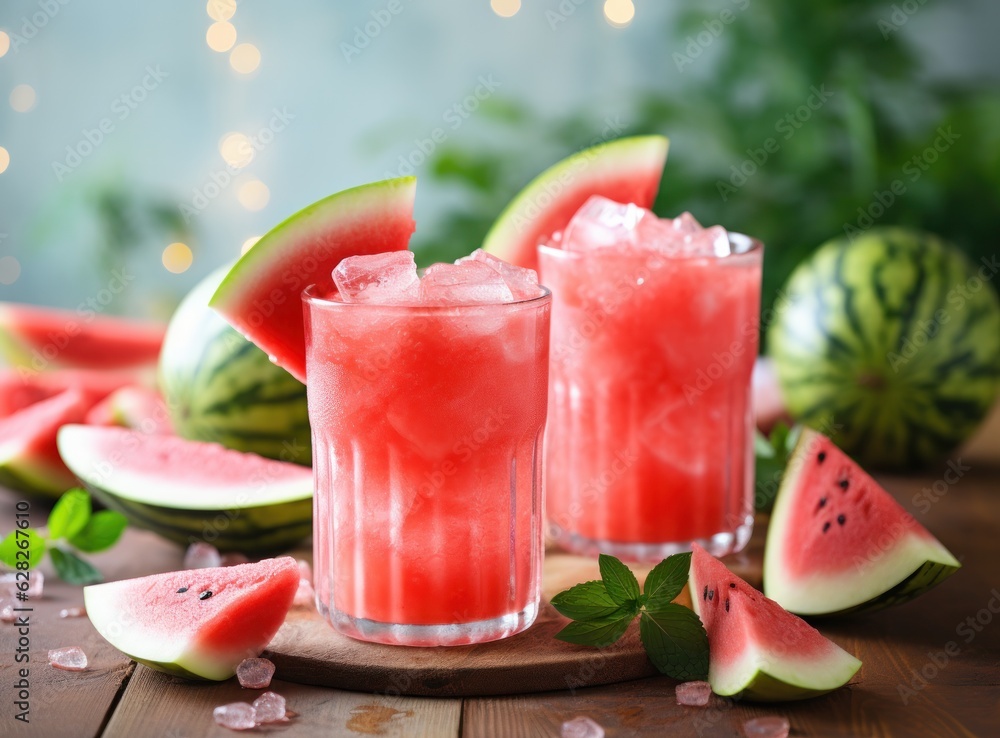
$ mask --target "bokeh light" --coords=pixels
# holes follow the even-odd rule
[[[267,204],[269,200],[270,194],[269,190],[263,182],[257,179],[252,179],[241,186],[238,192],[238,200],[247,210],[256,211],[263,209]]]
[[[239,132],[232,132],[224,135],[220,141],[219,146],[220,153],[225,162],[230,166],[237,169],[243,168],[253,161],[255,155],[255,151],[249,137]]]
[[[632,0],[606,0],[603,9],[605,17],[610,24],[616,27],[624,27],[630,24],[634,17],[635,13],[635,8]]]
[[[30,111],[35,107],[37,100],[37,96],[35,90],[30,85],[24,84],[15,86],[10,94],[9,101],[12,108],[17,112],[25,113]]]
[[[8,52],[10,45],[10,38],[8,34],[4,31],[0,31],[0,57],[2,57]]]
[[[243,43],[235,47],[230,54],[230,64],[235,71],[242,74],[249,74],[255,71],[259,66],[261,59],[261,54],[257,47],[249,43]]]
[[[494,12],[501,17],[507,18],[515,15],[521,9],[521,0],[491,0],[491,7]]]
[[[237,38],[237,32],[235,27],[230,23],[221,20],[210,25],[206,33],[206,40],[210,49],[217,52],[226,52],[233,48]]]
[[[241,248],[241,255],[245,254],[260,240],[261,236],[252,236],[244,241]]]
[[[6,171],[9,165],[10,161],[10,156],[8,151],[4,147],[0,146],[0,174]]]
[[[232,18],[236,11],[236,0],[208,0],[206,7],[206,11],[209,17],[216,21],[227,21]]]
[[[21,266],[18,260],[12,256],[5,256],[0,259],[0,284],[7,285],[13,284],[19,277],[21,273]]]
[[[187,271],[193,263],[193,253],[189,246],[181,242],[176,242],[168,245],[164,250],[162,254],[162,262],[164,267],[172,273],[179,274]]]

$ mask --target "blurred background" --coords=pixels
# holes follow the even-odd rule
[[[164,317],[197,279],[236,256],[266,230],[304,205],[344,187],[411,172],[420,177],[415,245],[422,262],[454,258],[475,248],[502,206],[534,175],[563,156],[594,141],[637,133],[665,133],[673,142],[656,211],[665,216],[689,209],[701,220],[755,235],[767,243],[765,305],[796,263],[824,241],[849,229],[896,223],[937,231],[977,257],[995,253],[1000,195],[1000,6],[992,0],[878,3],[855,0],[713,0],[706,2],[623,0],[486,0],[435,4],[396,0],[351,4],[307,0],[278,4],[255,0],[170,3],[89,3],[67,0],[6,1],[0,16],[0,298],[73,308],[117,279],[126,284],[108,312]]]

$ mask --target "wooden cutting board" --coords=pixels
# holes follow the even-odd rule
[[[619,642],[605,649],[577,646],[556,640],[553,636],[568,622],[548,604],[548,598],[577,583],[600,578],[596,560],[550,552],[546,557],[543,576],[543,605],[535,624],[525,632],[503,640],[474,646],[418,648],[366,643],[340,635],[313,609],[293,610],[264,655],[276,664],[276,677],[293,682],[391,695],[438,696],[479,696],[542,692],[616,683],[653,675],[657,672],[646,657],[635,622]],[[650,568],[633,567],[641,583]],[[679,601],[690,606],[685,589]]]

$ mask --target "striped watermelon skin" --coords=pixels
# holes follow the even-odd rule
[[[307,465],[311,464],[311,434],[307,411],[305,386],[286,371],[271,363],[265,353],[243,337],[220,316],[208,307],[208,301],[229,270],[228,265],[206,277],[182,302],[170,323],[160,360],[160,384],[176,433],[190,440],[215,442],[236,450],[255,453],[265,457]]]
[[[823,245],[812,258],[798,267],[777,300],[768,340],[787,407],[796,418],[834,438],[837,444],[864,465],[889,468],[918,467],[940,459],[968,437],[992,407],[1000,389],[1000,303],[990,282],[991,266],[970,263],[961,252],[935,236],[900,228],[878,228],[852,240],[840,238]]]

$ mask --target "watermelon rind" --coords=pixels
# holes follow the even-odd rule
[[[311,464],[311,433],[308,416],[305,386],[283,369],[270,362],[266,353],[242,336],[207,304],[231,268],[228,264],[210,274],[185,297],[171,319],[160,357],[160,384],[175,432],[185,439],[219,443],[228,448],[307,466]]]
[[[934,235],[897,227],[880,227],[851,239],[844,237],[827,242],[795,270],[776,299],[773,323],[768,333],[768,352],[774,360],[782,394],[790,413],[802,423],[828,433],[835,429],[837,444],[868,468],[911,469],[937,462],[968,438],[994,405],[1000,391],[1000,301],[981,264],[971,264],[961,251]]]
[[[293,559],[288,558],[230,567],[175,572],[84,587],[84,602],[88,617],[102,637],[132,659],[153,669],[187,679],[221,681],[232,677],[242,659],[258,656],[277,631],[291,606],[298,582],[298,571]],[[218,593],[231,590],[232,583],[249,574],[257,579],[239,588],[237,597],[229,599],[221,610],[210,610],[203,621],[184,621],[192,629],[178,633],[168,626],[174,613],[161,611],[159,602],[146,603],[145,598],[175,593],[181,597],[198,597],[200,587],[194,586],[190,592],[175,590],[178,584],[188,587],[200,582]],[[182,601],[179,605],[182,609],[192,603]]]
[[[810,577],[789,576],[782,563],[799,553],[788,550],[785,534],[795,507],[795,499],[811,448],[823,436],[809,429],[804,429],[790,458],[775,500],[766,538],[763,573],[765,594],[790,612],[809,617],[833,616],[874,611],[909,601],[945,580],[958,570],[961,564],[940,542],[926,534],[921,535],[914,530],[906,531],[893,543],[872,541],[868,550],[842,552],[847,563],[842,574],[818,573]],[[900,519],[911,520],[901,507]]]
[[[301,301],[301,291],[315,282],[323,290],[333,288],[331,272],[343,257],[405,249],[415,226],[412,219],[416,182],[415,177],[402,177],[359,186],[333,194],[301,210],[270,230],[239,259],[223,280],[209,302],[231,325],[265,351],[271,360],[305,383],[305,338]]]
[[[565,228],[576,211],[593,195],[600,195],[621,202],[631,202],[642,207],[651,208],[657,194],[669,147],[669,141],[665,136],[649,135],[620,138],[581,150],[560,161],[537,176],[506,206],[485,237],[482,248],[492,254],[518,266],[537,269],[537,248],[540,239],[546,239]]]
[[[826,654],[821,656],[814,654],[800,655],[793,652],[793,644],[753,642],[749,626],[745,631],[722,634],[727,637],[748,639],[744,652],[737,662],[723,666],[714,660],[710,660],[709,677],[713,692],[721,696],[734,697],[753,702],[777,702],[809,699],[834,691],[847,683],[861,667],[861,661],[831,642],[827,644]],[[691,565],[689,584],[691,593],[701,592],[705,583],[699,580],[697,568]],[[693,610],[702,618],[701,598],[692,593]],[[709,633],[710,644],[720,634]],[[797,619],[793,614],[781,614],[785,617]],[[741,586],[750,587],[744,581]]]
[[[312,533],[312,475],[304,470],[292,479],[248,480],[245,484],[219,488],[203,488],[191,483],[177,483],[169,475],[156,477],[146,473],[129,473],[126,456],[111,460],[93,452],[91,435],[104,429],[80,425],[67,425],[60,429],[58,437],[59,451],[67,465],[100,502],[126,516],[132,526],[152,531],[183,546],[196,541],[207,541],[223,552],[264,553],[288,550]],[[241,453],[215,446],[220,452],[235,454]],[[158,436],[172,443],[178,440]]]

